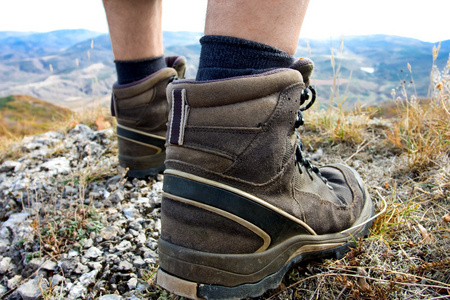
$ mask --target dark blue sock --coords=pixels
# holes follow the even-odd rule
[[[233,37],[209,35],[201,38],[200,42],[202,46],[198,70],[196,80],[200,81],[217,79],[261,73],[276,68],[289,68],[295,61],[294,57],[285,52],[271,46],[248,40]]]
[[[144,59],[124,61],[120,61],[116,60],[115,63],[117,74],[119,84],[125,84],[137,81],[144,78],[161,69],[166,67],[166,64],[164,56],[155,57]]]

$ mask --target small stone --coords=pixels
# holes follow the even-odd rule
[[[3,253],[9,251],[10,247],[11,246],[9,241],[6,239],[0,239],[0,253]]]
[[[120,203],[125,199],[123,190],[116,190],[110,194],[109,199],[112,203],[116,203],[114,204]]]
[[[133,237],[137,237],[139,234],[139,232],[133,229],[129,229],[129,235],[130,233]]]
[[[77,124],[74,129],[72,129],[69,133],[69,135],[73,136],[74,135],[80,135],[86,137],[88,137],[93,134],[93,130],[92,130],[87,126],[83,124]]]
[[[46,281],[42,280],[38,277],[35,278],[21,285],[17,290],[23,300],[33,300],[37,299],[42,296],[41,288],[43,290],[47,289],[47,286]]]
[[[118,251],[126,251],[130,249],[131,249],[132,245],[131,242],[127,241],[122,241],[119,245],[115,246],[115,249]]]
[[[2,228],[11,227],[15,227],[20,224],[26,222],[24,221],[28,218],[29,214],[25,212],[23,212],[21,213],[11,214],[8,219],[8,220],[4,222],[1,226]]]
[[[101,250],[96,247],[92,247],[88,249],[85,254],[84,257],[89,258],[94,258],[94,259],[102,255],[104,253]]]
[[[133,261],[133,265],[137,268],[139,268],[145,264],[144,260],[139,256],[137,256]]]
[[[89,198],[96,200],[101,198],[102,196],[103,195],[99,192],[93,191],[89,193]]]
[[[132,206],[128,207],[124,207],[122,210],[122,211],[124,215],[127,219],[131,219],[135,217],[134,216],[136,211],[136,209]]]
[[[75,188],[71,186],[65,186],[64,190],[67,196],[68,195],[74,195],[78,193],[78,189]]]
[[[22,151],[27,152],[28,152],[39,149],[40,148],[44,145],[40,143],[30,142],[28,143],[24,143],[22,146]]]
[[[87,264],[89,268],[93,269],[94,270],[101,271],[101,270],[103,267],[101,263],[99,262],[88,262]]]
[[[93,239],[90,238],[86,240],[83,246],[83,248],[88,249],[92,247],[94,243]]]
[[[54,262],[50,260],[46,260],[41,266],[40,268],[48,271],[56,271],[58,267],[56,262]]]
[[[143,254],[144,259],[147,258],[155,259],[158,258],[158,254],[154,251],[149,249],[147,249]]]
[[[5,274],[13,270],[15,266],[12,262],[12,259],[9,257],[3,257],[0,262],[0,274]]]
[[[116,186],[122,179],[122,175],[118,174],[120,175],[115,175],[115,176],[110,178],[106,181],[106,185],[109,186]]]
[[[142,230],[142,225],[140,223],[136,222],[130,222],[129,225],[130,229],[132,229],[138,231]]]
[[[116,237],[120,230],[119,229],[117,226],[107,226],[100,231],[100,237],[104,239],[105,240],[111,240],[115,237]]]
[[[119,257],[117,255],[113,254],[107,254],[106,257],[106,262],[109,264],[115,264],[116,260],[119,261]]]
[[[127,261],[121,261],[119,264],[118,269],[121,271],[130,271],[133,267],[133,265]]]
[[[159,219],[157,219],[155,223],[155,230],[157,230],[160,234],[161,232],[161,220]]]
[[[150,237],[150,238],[146,240],[145,245],[146,246],[152,250],[156,250],[158,246],[157,240],[153,238]]]
[[[109,295],[104,295],[98,298],[98,300],[123,300],[123,297],[118,295],[112,294],[107,294]]]
[[[0,173],[3,172],[15,171],[16,172],[21,168],[22,164],[18,162],[14,161],[5,161],[0,167]]]
[[[6,287],[0,284],[0,295],[1,295],[5,294],[8,290]]]
[[[0,230],[0,239],[9,239],[11,236],[11,232],[8,228],[4,227],[3,226]]]
[[[87,290],[87,287],[84,287],[81,283],[77,283],[70,288],[70,290],[69,294],[67,298],[71,300],[74,300],[80,298],[84,298],[84,295]]]
[[[56,175],[57,174],[61,174],[65,175],[69,174],[71,170],[70,163],[68,159],[64,157],[58,157],[50,160],[41,165],[41,169],[42,168]]]
[[[44,262],[44,259],[42,258],[33,258],[26,264],[22,274],[25,277],[27,277],[31,275],[37,270],[39,269]]]
[[[79,252],[75,250],[70,250],[68,253],[68,258],[78,257],[79,256]]]
[[[139,204],[143,205],[148,204],[150,203],[150,199],[146,197],[139,197],[136,202],[138,204]]]
[[[136,244],[137,242],[140,246],[141,245],[145,244],[146,240],[146,237],[144,233],[139,233],[137,237],[136,238]]]
[[[127,283],[129,289],[132,290],[136,289],[138,281],[137,278],[130,278]]]
[[[69,274],[73,272],[77,266],[77,262],[75,259],[71,258],[62,258],[58,263],[58,264],[61,268],[63,270],[64,274]]]
[[[98,272],[97,270],[94,270],[90,272],[82,275],[79,279],[80,283],[81,283],[85,286],[87,286],[91,284],[95,283]]]
[[[66,280],[64,276],[58,274],[53,276],[50,282],[51,286],[53,287],[58,285]]]
[[[74,271],[74,273],[79,274],[83,274],[89,272],[89,268],[85,265],[81,263],[77,263],[77,265]]]
[[[14,289],[18,287],[23,278],[21,275],[15,275],[15,276],[8,280],[7,285],[8,289]]]
[[[154,191],[158,193],[162,193],[163,189],[163,182],[157,182],[153,184],[152,189]]]

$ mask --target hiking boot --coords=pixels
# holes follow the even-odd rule
[[[119,154],[119,164],[123,167],[128,169],[128,176],[134,178],[145,178],[149,176],[154,176],[164,170],[166,125],[168,117],[169,107],[166,95],[166,88],[169,82],[176,78],[184,78],[186,59],[183,57],[166,57],[166,62],[169,67],[160,70],[143,79],[133,83],[120,85],[116,82],[113,86],[111,110],[117,121],[117,131]]]
[[[314,89],[308,88],[308,79],[313,67],[311,60],[301,59],[290,69],[279,69],[256,75],[237,77],[222,80],[198,82],[184,80],[173,82],[168,86],[167,95],[172,104],[167,135],[168,143],[161,212],[162,230],[159,242],[159,269],[156,283],[173,293],[190,298],[223,299],[236,299],[259,296],[267,290],[278,287],[286,272],[295,264],[309,259],[325,257],[342,257],[356,238],[366,236],[371,225],[373,212],[372,203],[360,177],[351,167],[339,164],[316,168],[303,157],[296,127],[302,124],[301,111],[309,107],[314,101]]]

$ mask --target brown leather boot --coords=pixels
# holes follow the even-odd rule
[[[200,82],[182,80],[169,84],[167,93],[172,105],[167,136],[168,144],[161,213],[162,231],[159,243],[160,267],[157,277],[158,284],[170,291],[189,298],[234,299],[258,296],[268,289],[276,288],[292,265],[305,260],[322,257],[342,257],[356,237],[367,235],[373,213],[372,203],[360,177],[353,169],[344,165],[331,165],[319,169],[311,165],[302,155],[296,128],[302,124],[301,111],[313,103],[304,98],[313,64],[309,59],[301,59],[290,69],[279,69],[258,75],[238,77],[223,80]]]
[[[123,167],[129,169],[127,176],[134,178],[144,178],[148,176],[154,176],[164,170],[166,125],[168,117],[169,105],[166,96],[166,87],[175,77],[184,78],[186,59],[183,57],[166,57],[166,62],[169,67],[161,70],[139,81],[128,84],[120,85],[116,83],[113,87],[111,111],[117,120],[117,131],[119,154],[119,164]]]

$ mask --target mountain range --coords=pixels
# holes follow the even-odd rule
[[[39,98],[49,102],[75,110],[95,104],[108,102],[111,87],[116,79],[111,43],[108,35],[81,29],[79,30],[61,30],[44,33],[0,32],[0,97],[16,94],[23,94]],[[331,97],[336,106],[343,102],[345,107],[351,108],[358,102],[364,105],[377,105],[392,98],[391,93],[394,88],[399,95],[402,83],[408,94],[423,98],[428,96],[430,84],[430,75],[433,65],[433,47],[437,47],[438,43],[430,43],[408,38],[383,35],[369,35],[367,36],[350,36],[339,39],[318,40],[314,39],[300,39],[296,56],[309,56],[315,63],[315,70],[312,83],[316,86],[321,104],[329,104]],[[164,32],[165,55],[185,55],[188,60],[186,76],[190,78],[195,77],[201,48],[198,41],[202,34],[197,32]],[[450,40],[441,42],[439,55],[434,63],[441,70],[445,67],[450,51]]]

